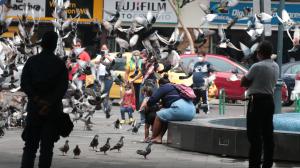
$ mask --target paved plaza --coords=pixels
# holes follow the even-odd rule
[[[183,151],[169,147],[165,144],[159,145],[155,143],[152,147],[152,152],[146,161],[143,157],[136,154],[136,149],[144,149],[147,145],[146,143],[142,143],[143,137],[143,128],[140,129],[138,134],[133,134],[128,130],[131,126],[126,125],[121,129],[117,130],[113,128],[113,122],[120,117],[118,106],[113,106],[112,117],[109,119],[105,119],[104,113],[100,111],[95,114],[92,120],[95,124],[92,131],[84,131],[83,123],[81,122],[75,123],[75,128],[69,138],[61,138],[55,145],[53,163],[52,167],[57,168],[123,168],[127,167],[138,168],[138,167],[145,168],[247,168],[247,160],[242,158],[229,158],[225,156],[217,156],[185,151]],[[15,168],[20,166],[23,143],[20,137],[21,131],[20,129],[7,130],[5,136],[0,139],[0,168]],[[125,136],[125,144],[121,152],[113,151],[108,151],[106,156],[102,153],[93,151],[89,148],[89,144],[95,134],[99,134],[99,146],[104,145],[107,137],[112,137],[111,145],[115,145],[121,136]],[[242,105],[236,105],[232,106],[227,106],[225,115],[230,116],[240,116],[244,114],[244,110]],[[210,114],[206,115],[202,113],[195,118],[214,117],[218,117],[218,106],[213,104]],[[69,141],[70,149],[67,156],[62,156],[58,148],[61,147],[66,139],[70,140]],[[277,162],[274,167],[300,168],[300,164],[294,163]],[[82,151],[79,159],[73,159],[73,152],[72,152],[76,145],[79,145]],[[292,107],[283,109],[288,112],[293,109]],[[134,117],[139,118],[138,114],[136,112]]]

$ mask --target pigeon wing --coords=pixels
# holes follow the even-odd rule
[[[240,46],[243,53],[244,54],[244,58],[247,58],[250,54],[251,53],[249,48],[247,46],[240,42]]]
[[[230,42],[228,42],[227,46],[230,48],[234,49],[238,51],[242,51],[239,49]]]
[[[118,37],[117,36],[116,41],[121,48],[128,49],[129,46],[128,42],[123,39],[122,39]]]
[[[131,47],[135,46],[139,38],[139,35],[135,34],[136,35],[133,35],[130,39],[129,43],[130,47]]]

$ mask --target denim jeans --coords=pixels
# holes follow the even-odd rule
[[[120,107],[121,117],[122,120],[125,120],[125,114],[127,111],[129,118],[133,118],[132,114],[133,112],[133,111],[132,107]]]
[[[164,108],[157,112],[157,115],[161,120],[166,122],[171,121],[191,121],[194,117],[196,112],[195,107],[192,101],[188,101],[184,99],[179,99],[171,104],[170,108]]]

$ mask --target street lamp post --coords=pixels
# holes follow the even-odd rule
[[[277,47],[277,62],[279,66],[279,78],[277,82],[274,95],[275,109],[275,113],[281,113],[281,90],[283,82],[281,78],[281,73],[282,59],[283,41],[283,36],[284,26],[283,24],[279,22],[278,29]],[[279,8],[278,8],[277,12],[280,17],[282,17],[282,11],[285,5],[285,0],[280,0]]]

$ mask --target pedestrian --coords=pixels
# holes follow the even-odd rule
[[[125,124],[125,113],[127,112],[129,117],[129,121],[126,123],[131,124],[133,122],[134,122],[133,116],[132,114],[136,108],[135,97],[135,91],[132,83],[126,83],[125,88],[125,92],[121,100],[120,113],[121,111],[121,119],[120,124]]]
[[[109,54],[109,50],[106,44],[103,44],[100,48],[100,53],[98,53],[98,55],[94,61],[93,59],[93,63],[97,65],[96,79],[97,79],[101,86],[101,94],[104,95],[105,93],[104,102],[103,100],[104,111],[106,115],[106,118],[110,118],[111,105],[109,103],[109,96],[111,88],[113,84],[112,72],[112,67],[115,63],[115,58]]]
[[[196,99],[194,99],[194,104],[196,107],[196,113],[199,113],[201,108],[202,108],[204,113],[207,114],[209,110],[208,92],[209,84],[209,76],[212,75],[213,69],[212,65],[207,61],[206,60],[206,54],[199,48],[197,51],[198,60],[194,65],[193,72],[189,73],[189,75],[187,76],[180,76],[179,79],[186,79],[192,76],[193,80],[193,82],[192,87],[196,96]]]
[[[141,73],[136,76],[132,79],[129,79],[129,82],[133,83],[134,82],[141,77],[143,77],[142,82],[140,87],[148,86],[152,88],[152,92],[154,93],[157,89],[158,88],[157,81],[156,72],[158,72],[159,65],[157,59],[156,59],[152,57],[151,59],[148,55],[146,50],[144,50],[141,52],[142,60],[142,66]],[[140,122],[141,124],[145,124],[145,115],[142,110],[141,112],[140,110]],[[143,100],[143,97],[141,93],[140,95],[140,102],[144,101]]]
[[[274,130],[273,126],[274,102],[273,98],[275,85],[279,76],[279,68],[277,64],[271,58],[273,48],[271,43],[267,41],[262,41],[259,45],[257,49],[257,57],[259,61],[251,66],[248,72],[241,80],[241,86],[247,87],[247,96],[249,100],[248,104],[247,115],[247,132],[248,140],[250,144],[249,155],[249,168],[260,168],[262,163],[262,168],[271,168],[273,164],[273,155],[274,147],[273,130]],[[263,163],[261,160],[262,150],[263,148]]]
[[[155,143],[162,143],[162,140],[163,136],[167,130],[168,122],[171,121],[190,121],[194,118],[195,114],[195,107],[192,101],[193,100],[189,100],[182,98],[179,92],[174,85],[170,83],[167,73],[162,77],[164,78],[159,79],[159,86],[160,86],[156,92],[151,96],[147,103],[148,108],[149,107],[153,106],[156,104],[161,100],[161,102],[162,108],[156,113],[157,115],[154,122],[153,128],[153,132],[152,136],[151,141]]]
[[[144,142],[149,142],[151,139],[149,132],[150,132],[150,127],[152,132],[153,128],[154,121],[156,117],[156,113],[159,109],[158,103],[150,107],[147,106],[147,103],[149,99],[152,95],[152,89],[148,86],[144,86],[141,91],[144,97],[143,102],[142,101],[140,111],[145,111],[143,112],[145,115],[145,127],[144,125],[145,135]]]
[[[33,168],[37,150],[40,145],[39,168],[49,168],[51,165],[53,154],[54,143],[58,141],[60,128],[58,128],[57,121],[63,112],[62,98],[65,94],[68,87],[68,72],[64,62],[59,57],[53,54],[57,45],[58,35],[53,31],[43,34],[41,45],[43,49],[41,53],[29,58],[23,68],[21,79],[21,88],[28,97],[27,111],[26,124],[21,138],[25,141],[25,146],[23,149],[23,153],[21,165],[21,168]]]
[[[126,60],[125,77],[125,82],[126,82],[132,79],[141,73],[142,65],[142,60],[141,56],[140,51],[136,50],[132,52],[132,57],[131,55],[127,62]],[[140,77],[133,81],[133,85],[135,90],[136,108],[138,111],[140,107],[140,100],[141,84],[143,79],[142,75],[140,75]]]
[[[90,57],[89,55],[82,46],[82,43],[80,39],[76,39],[76,43],[73,46],[72,54],[71,59],[71,63],[73,64],[69,64],[69,80],[72,80],[75,73],[79,71],[83,71],[83,68],[85,68],[81,66],[81,61],[82,63],[86,63],[90,61]],[[80,74],[77,79],[74,79],[76,84],[80,91],[83,87],[85,83],[86,76],[84,73],[80,73]]]

